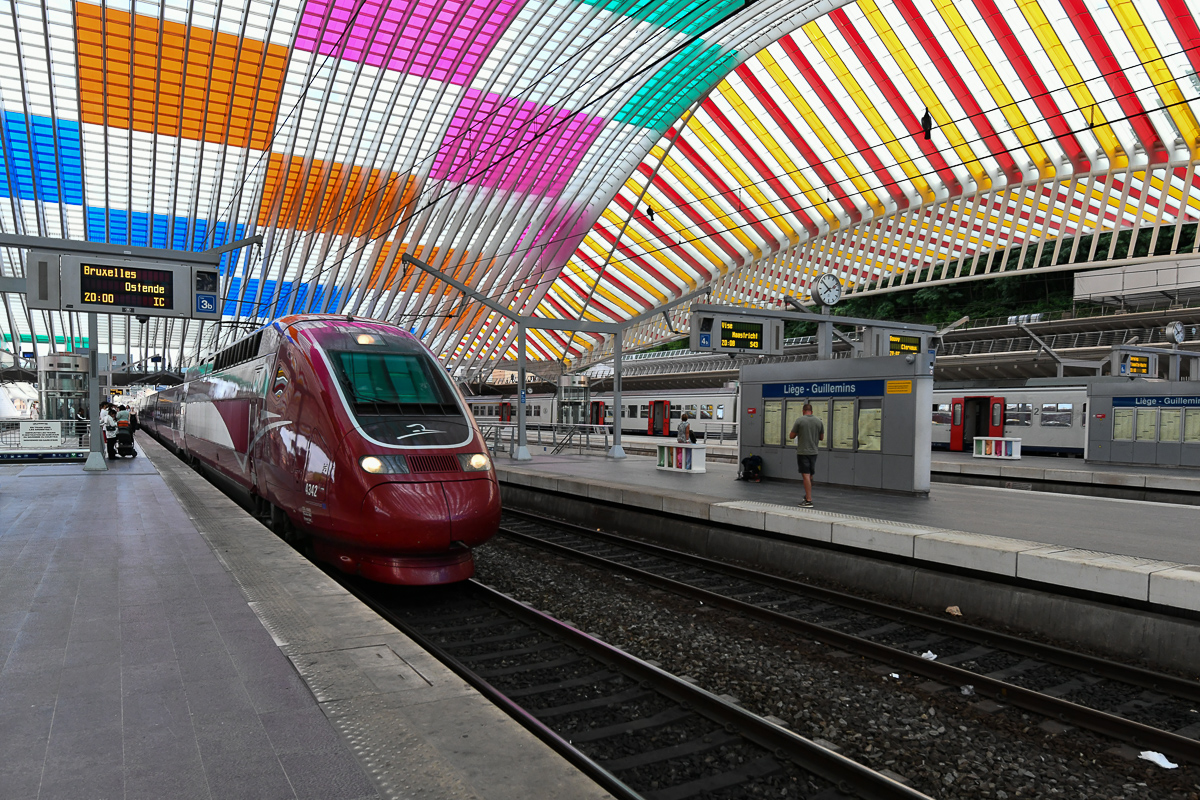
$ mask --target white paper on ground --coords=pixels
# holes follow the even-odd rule
[[[925,659],[933,661],[937,659],[937,655],[931,651],[927,651],[920,656]]]
[[[1169,761],[1163,754],[1155,751],[1142,751],[1139,755],[1140,759],[1146,760],[1166,769],[1175,769],[1179,765]]]

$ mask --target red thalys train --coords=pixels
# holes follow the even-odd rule
[[[185,458],[245,498],[283,536],[344,571],[391,584],[431,584],[461,581],[475,573],[471,549],[491,538],[501,519],[499,487],[487,448],[460,393],[434,356],[412,335],[389,324],[326,314],[282,317],[189,370],[184,383],[140,398],[140,424]]]

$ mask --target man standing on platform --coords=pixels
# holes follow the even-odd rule
[[[789,434],[789,439],[797,439],[797,457],[798,467],[803,479],[806,500],[800,503],[800,507],[812,508],[812,483],[819,443],[824,437],[824,426],[821,420],[812,416],[812,405],[806,402],[802,409],[802,416],[797,419]]]

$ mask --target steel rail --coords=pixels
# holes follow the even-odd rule
[[[511,530],[502,526],[501,533],[552,552],[623,573],[653,586],[702,601],[706,604],[765,622],[837,648],[952,686],[972,685],[976,694],[997,699],[1050,718],[1140,746],[1150,747],[1193,763],[1200,763],[1200,741],[1047,695],[958,667],[930,660],[915,654],[734,599],[672,579]],[[539,517],[542,524],[577,530],[596,538],[596,531]],[[764,576],[748,571],[753,580],[780,588],[779,584],[762,580]],[[809,594],[812,587],[794,583],[797,592]],[[724,573],[730,566],[713,562],[713,569]],[[663,550],[668,557],[678,561],[681,554]],[[887,618],[899,619],[892,608]],[[971,634],[971,641],[981,636],[977,630]],[[1140,669],[1141,674],[1156,674]],[[524,512],[525,517],[538,518]],[[1091,658],[1077,654],[1082,659]]]
[[[677,703],[716,722],[760,746],[779,759],[786,760],[833,783],[841,791],[868,800],[931,800],[924,794],[747,711],[615,647],[559,621],[473,579],[471,589],[485,597],[487,602],[530,626],[614,668]],[[348,590],[554,749],[620,799],[643,800],[643,796],[630,788],[468,667],[360,587],[346,581]]]

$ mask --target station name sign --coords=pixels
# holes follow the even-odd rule
[[[825,381],[762,384],[762,398],[794,398],[880,396],[885,395],[885,380],[854,380],[852,381]]]
[[[1154,407],[1177,408],[1191,407],[1200,408],[1200,396],[1132,396],[1128,397],[1112,397],[1113,407]]]

